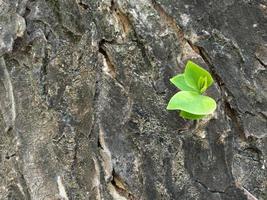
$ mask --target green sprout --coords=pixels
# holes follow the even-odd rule
[[[216,104],[215,100],[207,96],[201,95],[213,84],[213,79],[208,71],[207,71],[193,62],[189,60],[186,65],[185,70],[183,74],[179,74],[170,79],[170,82],[174,84],[177,88],[181,90],[181,91],[175,94],[170,100],[167,107],[168,110],[180,110],[180,116],[184,118],[193,120],[200,119],[214,112],[216,108]]]

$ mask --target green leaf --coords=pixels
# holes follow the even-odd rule
[[[210,97],[201,95],[196,92],[190,91],[181,91],[177,93],[170,99],[170,100],[167,107],[168,110],[180,110],[188,112],[197,115],[204,115],[211,114],[216,108],[216,102],[211,98]]]
[[[198,83],[198,88],[200,89],[200,93],[201,93],[205,92],[208,86],[207,85],[207,76],[203,77],[205,76],[203,76],[199,78]]]
[[[186,65],[184,76],[186,84],[190,87],[191,87],[199,91],[200,92],[202,88],[203,91],[203,87],[199,88],[199,80],[201,77],[205,77],[203,78],[207,79],[207,85],[206,89],[213,83],[213,79],[208,71],[207,71],[193,62],[192,61],[188,61]]]
[[[180,116],[186,119],[197,120],[195,119],[200,119],[206,116],[207,115],[197,115],[183,111],[180,111]]]
[[[170,82],[174,84],[178,89],[186,91],[196,91],[196,90],[192,88],[187,85],[184,78],[184,74],[179,74],[170,79]]]

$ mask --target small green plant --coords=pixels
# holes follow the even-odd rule
[[[189,60],[186,65],[185,70],[183,74],[179,74],[170,79],[171,83],[173,83],[177,88],[181,90],[181,91],[175,94],[170,100],[167,107],[168,110],[180,110],[180,116],[184,118],[193,120],[200,119],[204,117],[209,114],[213,113],[216,108],[216,104],[215,100],[207,96],[202,95],[213,82],[213,79],[208,71],[207,71],[193,62]]]

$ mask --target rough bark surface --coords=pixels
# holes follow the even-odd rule
[[[0,0],[0,199],[17,200],[86,200],[110,199],[127,200],[170,200],[267,200],[267,89],[267,2],[263,0],[178,0]],[[214,85],[207,93],[216,99],[218,107],[215,113],[204,120],[193,122],[181,119],[176,112],[166,111],[166,103],[177,90],[169,83],[169,78],[182,71],[188,59],[193,60],[209,70],[215,79]]]

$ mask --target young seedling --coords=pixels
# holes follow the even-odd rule
[[[181,91],[175,94],[170,100],[167,107],[168,110],[180,110],[180,116],[184,118],[193,120],[200,119],[214,112],[216,108],[216,104],[215,100],[207,96],[202,95],[207,89],[207,88],[211,86],[213,82],[213,79],[208,71],[207,71],[193,62],[189,60],[186,65],[185,70],[183,74],[179,74],[170,79],[171,83],[173,83],[177,88],[181,90]]]

